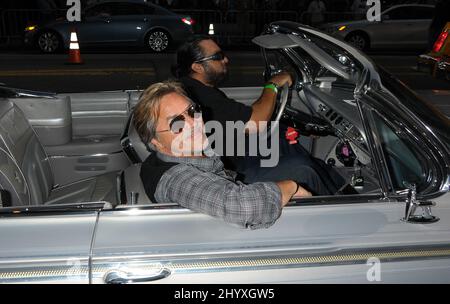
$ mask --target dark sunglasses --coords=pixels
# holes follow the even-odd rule
[[[203,58],[196,61],[195,62],[195,63],[199,63],[212,60],[213,61],[220,61],[224,60],[226,56],[224,52],[222,51],[220,51],[210,56],[206,57]]]
[[[200,105],[196,104],[191,104],[187,109],[172,119],[169,124],[169,129],[165,130],[157,131],[155,132],[166,132],[170,131],[175,134],[178,134],[182,132],[185,125],[185,112],[189,117],[194,118],[196,112],[197,113],[202,113]],[[182,123],[177,123],[179,122],[184,122]]]

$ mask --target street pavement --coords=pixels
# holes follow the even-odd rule
[[[66,54],[47,55],[34,52],[2,52],[0,56],[0,82],[12,87],[55,92],[86,92],[131,89],[143,89],[152,83],[172,77],[171,68],[175,61],[175,54],[151,54],[139,52],[134,53],[82,54],[83,65],[70,65],[66,64],[68,58]],[[371,58],[425,98],[433,98],[439,95],[437,104],[449,114],[450,94],[450,82],[442,79],[435,79],[425,73],[416,70],[416,56],[409,54],[382,55],[372,54]],[[224,87],[247,86],[260,86],[264,80],[262,74],[264,66],[260,52],[241,52],[234,51],[226,53],[230,60],[230,77],[223,85]]]

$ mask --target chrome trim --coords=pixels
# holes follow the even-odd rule
[[[372,204],[380,203],[381,204],[386,203],[381,193],[373,193],[371,194],[345,195],[343,196],[319,196],[313,197],[299,201],[292,200],[285,208],[291,208],[296,207],[301,208],[305,206],[315,206],[338,205]],[[180,205],[173,203],[167,203],[161,204],[126,205],[118,205],[112,210],[103,210],[103,212],[108,211],[118,211],[122,212],[126,211],[135,214],[141,211],[144,212],[154,212],[158,214],[157,212],[164,212],[169,210],[173,211],[178,210],[184,210],[191,213],[195,213],[195,212]]]
[[[89,158],[90,157],[105,157],[117,154],[123,153],[122,149],[121,151],[117,151],[106,154],[106,153],[91,154],[85,155],[55,155],[49,156],[49,159],[55,158],[56,159],[64,158],[83,157]]]
[[[130,271],[121,270],[119,269],[115,270],[111,270],[105,274],[104,279],[105,283],[110,284],[123,284],[134,283],[147,282],[159,280],[168,277],[171,273],[170,269],[162,267],[159,272],[152,274],[139,274],[139,272],[142,273],[142,270],[137,273]]]
[[[76,117],[91,116],[100,115],[104,116],[109,115],[122,115],[126,116],[128,115],[128,111],[126,110],[102,110],[98,111],[73,111],[72,113],[72,117]]]
[[[422,59],[427,60],[431,60],[437,62],[437,59],[433,57],[426,54],[419,55],[419,58]]]
[[[443,60],[442,60],[438,62],[437,65],[438,69],[443,70],[445,70],[450,69],[450,64]]]
[[[450,259],[450,249],[448,244],[441,246],[434,246],[434,248],[419,247],[401,248],[368,248],[362,249],[336,250],[318,254],[312,252],[299,254],[292,251],[283,253],[267,252],[267,255],[253,256],[259,253],[251,251],[245,252],[235,252],[227,256],[205,258],[205,252],[188,257],[184,254],[179,257],[173,256],[159,256],[150,255],[146,257],[137,257],[129,256],[123,257],[124,261],[115,256],[95,260],[95,262],[103,260],[104,262],[95,263],[93,270],[93,278],[103,278],[111,269],[119,266],[139,269],[141,271],[153,271],[157,269],[166,268],[174,274],[181,273],[208,273],[213,272],[258,270],[278,268],[300,268],[345,265],[366,264],[368,259],[376,257],[385,263],[429,259]]]
[[[388,103],[389,107],[385,109],[393,108],[393,109],[397,108],[395,113],[404,118],[405,118],[405,113],[408,119],[404,121],[411,123],[407,126],[403,124],[399,125],[394,121],[388,120],[385,116],[380,113],[380,115],[390,127],[397,131],[404,133],[406,132],[410,141],[417,145],[428,145],[429,149],[428,150],[422,149],[423,156],[428,159],[427,163],[428,167],[436,170],[432,170],[435,175],[442,176],[442,180],[432,180],[429,173],[427,177],[428,181],[428,187],[424,191],[429,191],[429,187],[436,187],[436,183],[440,183],[439,190],[423,195],[421,192],[420,198],[426,199],[440,196],[448,191],[448,182],[450,178],[450,161],[447,150],[439,141],[439,138],[434,131],[417,118],[416,115],[401,103],[399,102],[397,98],[388,92],[371,91],[375,96],[365,96],[374,100],[378,103],[378,98]],[[382,94],[384,93],[388,94],[393,100]],[[428,133],[432,136],[427,136]],[[370,105],[374,108],[376,106]]]
[[[64,256],[66,257],[39,258],[31,257],[26,257],[17,259],[9,258],[0,260],[0,270],[6,268],[6,266],[14,264],[21,264],[25,265],[32,264],[42,264],[40,265],[57,264],[66,263],[68,259],[73,259],[78,257],[68,257]],[[86,262],[89,260],[86,258],[80,258],[78,259],[82,262]]]
[[[32,91],[28,90],[18,89],[13,89],[17,95],[16,98],[30,98],[28,97],[35,98],[55,99],[57,98],[57,93],[47,92]]]
[[[87,283],[89,278],[89,267],[83,263],[79,267],[75,267],[65,264],[67,265],[51,266],[44,266],[22,267],[18,270],[10,271],[0,269],[0,283],[17,283],[22,282],[45,281],[64,281],[81,280]],[[67,264],[68,259],[64,260]]]
[[[334,265],[346,265],[365,264],[370,257],[378,257],[383,263],[429,259],[450,259],[450,244],[435,244],[437,245],[382,248],[358,248],[342,250],[335,249],[323,251],[318,253],[311,250],[305,251],[301,247],[285,249],[274,253],[275,248],[267,248],[265,254],[259,250],[254,251],[248,250],[237,252],[217,252],[214,257],[212,252],[208,252],[210,258],[205,261],[205,251],[193,254],[183,253],[176,255],[159,254],[155,255],[143,255],[135,256],[131,255],[103,257],[95,258],[90,266],[86,265],[87,259],[80,259],[81,265],[75,269],[69,265],[43,266],[28,265],[19,268],[15,267],[10,269],[0,268],[0,283],[8,283],[42,281],[66,281],[75,279],[84,280],[102,278],[115,267],[119,269],[137,269],[141,271],[152,271],[164,269],[174,274],[179,273],[200,273],[231,271],[245,271],[258,269],[319,267]],[[303,254],[295,253],[302,250]],[[68,258],[60,261],[67,262]],[[56,260],[48,260],[49,263]]]
[[[104,210],[110,210],[112,208],[110,202],[99,201],[97,202],[67,203],[68,204],[50,204],[42,205],[26,206],[6,207],[0,208],[0,213],[1,217],[16,217],[46,215],[53,213],[61,214],[78,213],[98,212],[107,208],[109,208]]]
[[[93,263],[92,259],[94,255],[94,250],[96,235],[98,227],[98,225],[100,217],[100,212],[97,212],[95,226],[94,224],[94,229],[92,235],[92,239],[91,239],[89,255],[88,261],[89,271],[89,284],[92,284],[92,275]]]
[[[67,119],[63,118],[56,118],[54,119],[29,119],[30,124],[33,126],[59,126],[69,124],[67,123],[63,123],[67,121]]]
[[[375,133],[372,114],[366,109],[364,109],[361,103],[360,96],[355,96],[355,98],[359,114],[360,115],[367,141],[369,150],[371,155],[375,161],[374,166],[377,172],[378,177],[380,185],[384,199],[387,199],[389,196],[389,188],[393,189],[391,180],[389,175],[389,171],[387,167],[387,164],[380,146],[377,144],[378,133]]]

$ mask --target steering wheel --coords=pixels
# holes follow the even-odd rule
[[[276,108],[275,118],[274,122],[279,123],[280,120],[284,112],[288,101],[289,91],[289,85],[286,83],[285,83],[282,88],[278,107]],[[271,134],[272,136],[276,129],[276,128],[272,128],[271,130]]]

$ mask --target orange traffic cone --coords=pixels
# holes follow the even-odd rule
[[[83,64],[83,60],[81,58],[80,49],[78,41],[77,34],[75,29],[72,29],[71,32],[70,40],[69,53],[69,60],[66,64]]]

